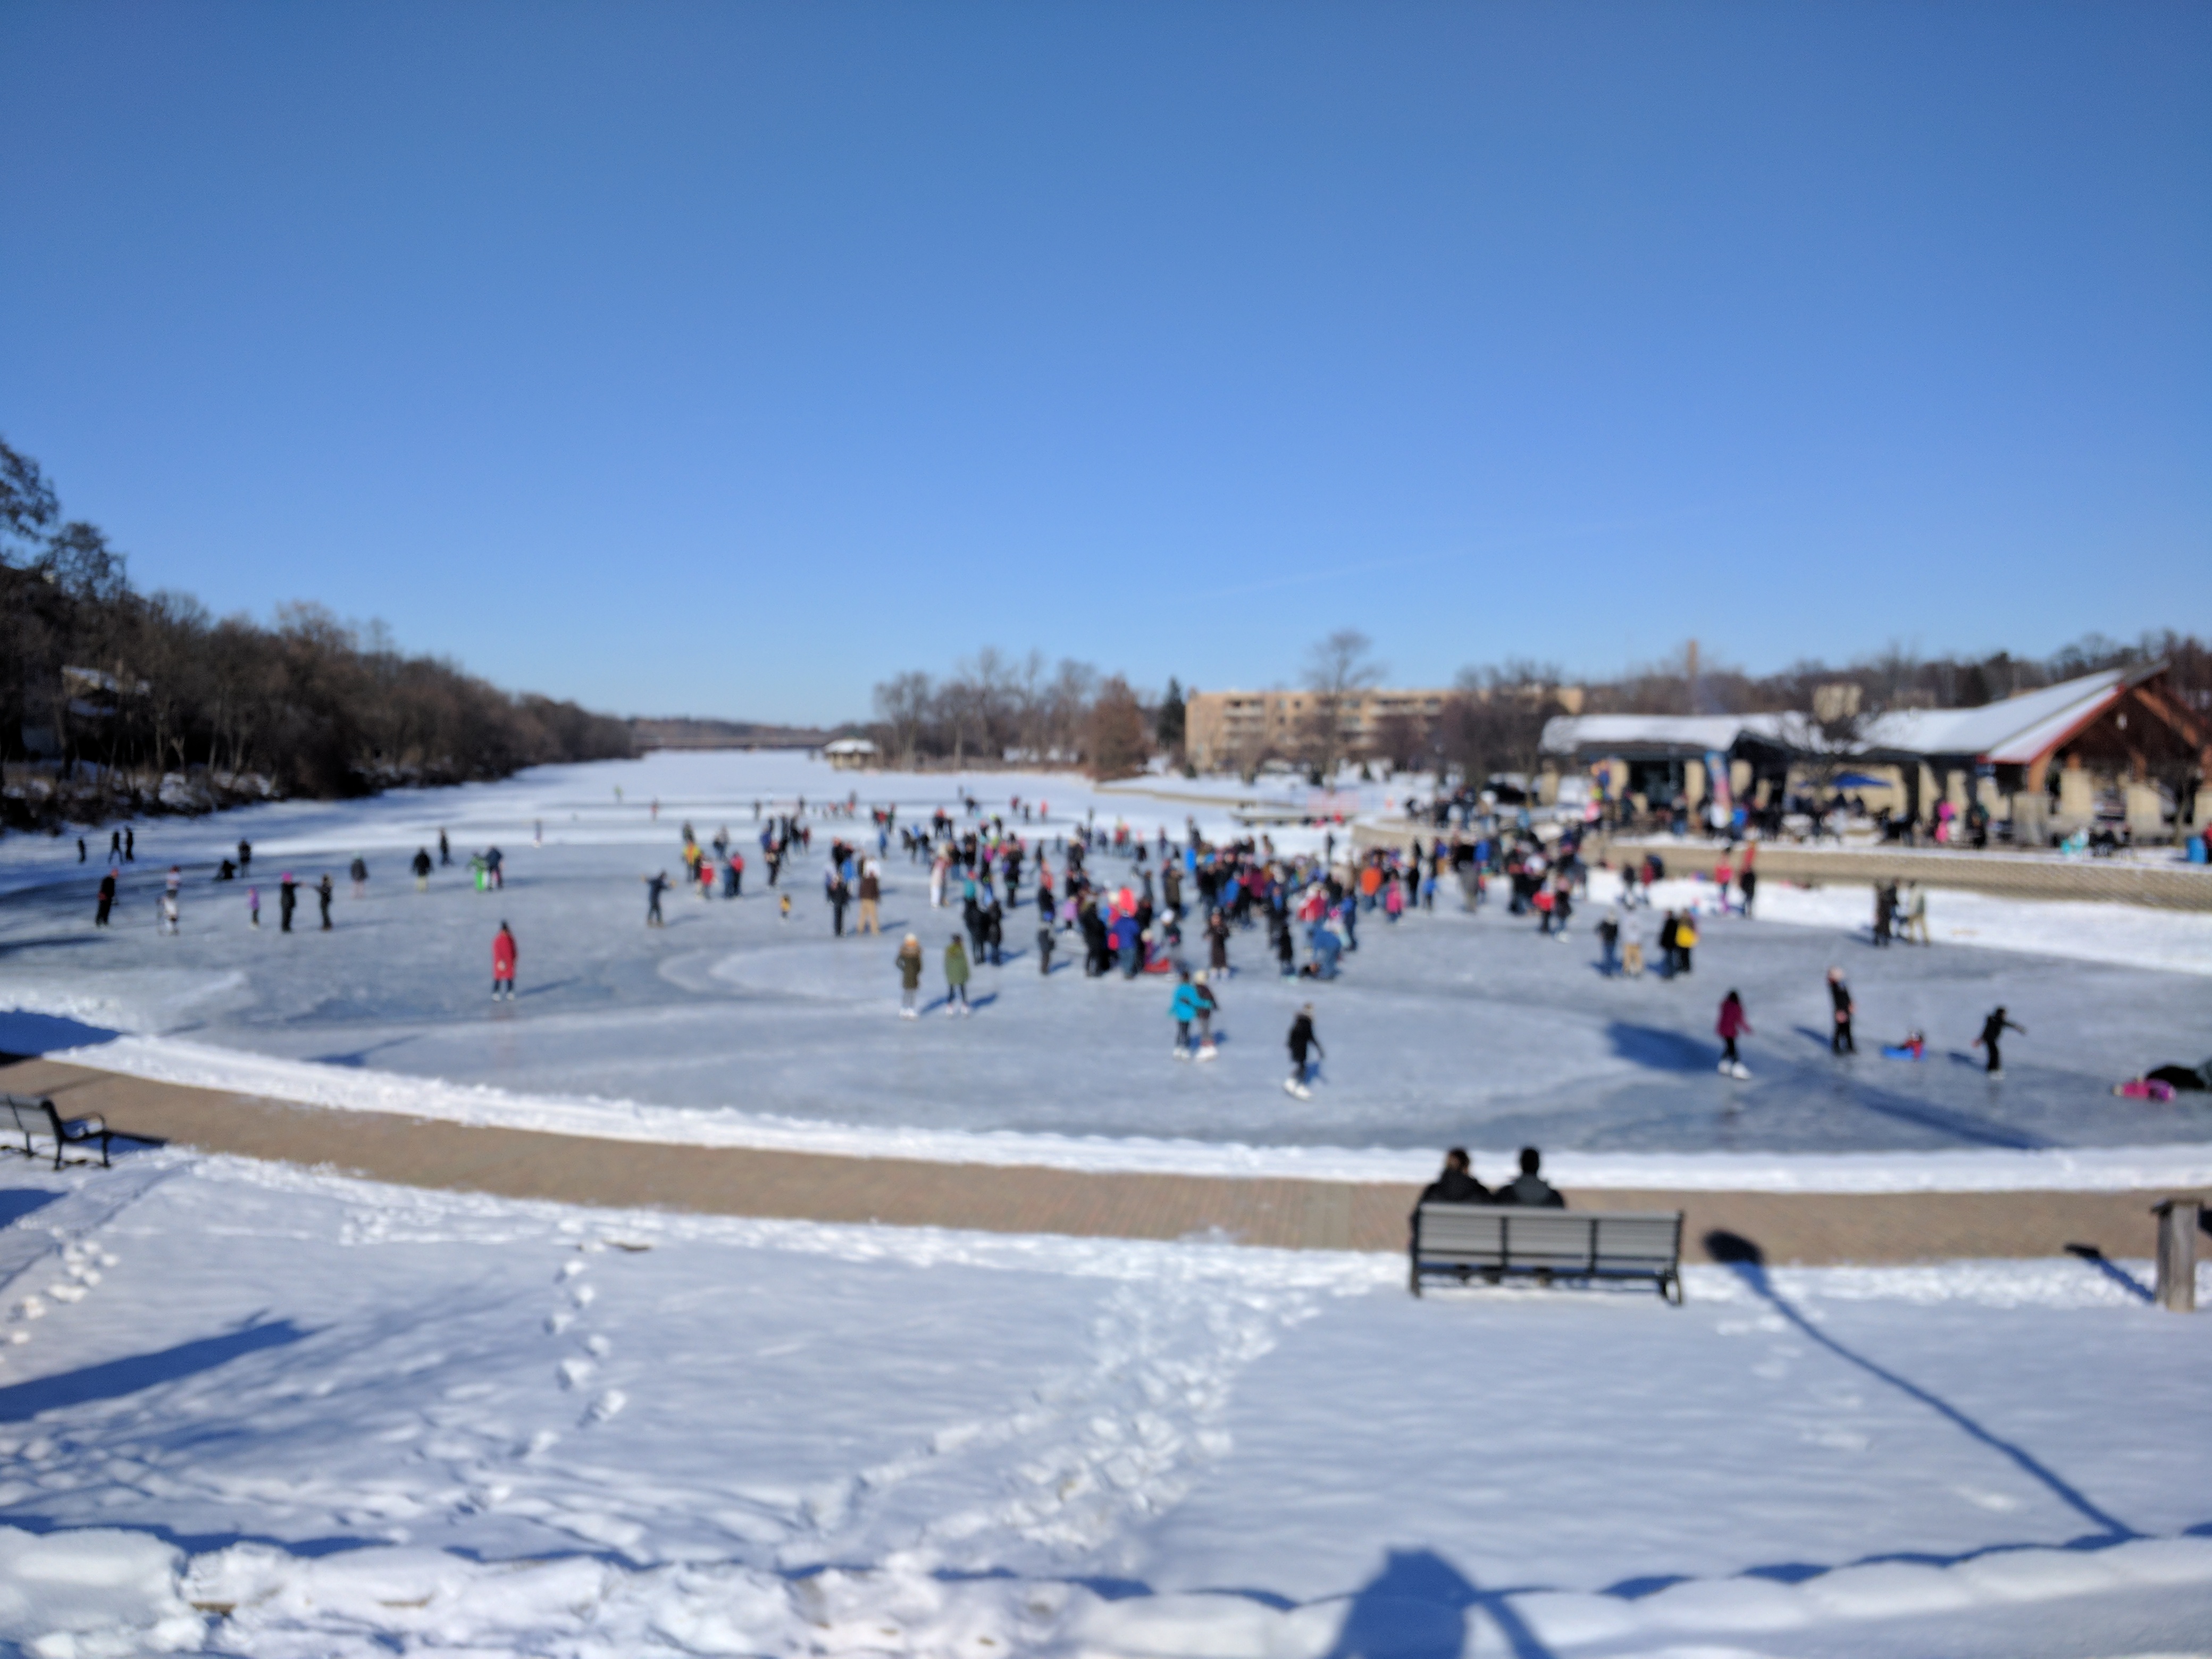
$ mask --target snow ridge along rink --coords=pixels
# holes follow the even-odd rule
[[[841,1226],[601,1211],[401,1189],[289,1168],[171,1152],[137,1155],[112,1171],[11,1171],[0,1251],[0,1640],[43,1656],[207,1650],[283,1658],[392,1653],[1243,1656],[1950,1653],[2103,1656],[2199,1649],[2212,1624],[2212,1442],[2146,1431],[2202,1412],[2207,1324],[2148,1310],[2116,1273],[2073,1261],[1898,1269],[1690,1270],[1690,1299],[1480,1291],[1407,1298],[1398,1257]]]
[[[125,1037],[49,1052],[51,1060],[162,1082],[331,1109],[385,1113],[464,1124],[629,1141],[1103,1173],[1174,1174],[1400,1184],[1425,1182],[1436,1173],[1433,1151],[1207,1143],[1203,1141],[842,1125],[733,1111],[657,1107],[632,1101],[522,1096],[490,1087],[247,1054],[167,1037]],[[1568,1188],[1848,1194],[1926,1192],[2125,1191],[2212,1185],[2212,1145],[2187,1143],[2113,1147],[1954,1150],[1905,1153],[1559,1152],[1547,1159],[1547,1172]],[[1510,1148],[1478,1149],[1482,1168],[1509,1168]]]

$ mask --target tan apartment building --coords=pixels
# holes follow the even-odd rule
[[[1193,692],[1186,699],[1185,750],[1189,763],[1200,770],[1238,769],[1274,757],[1296,758],[1304,750],[1323,695],[1310,690]],[[1370,690],[1343,695],[1338,710],[1340,744],[1346,754],[1361,757],[1373,750],[1387,720],[1405,716],[1425,726],[1435,720],[1454,693],[1449,689]]]

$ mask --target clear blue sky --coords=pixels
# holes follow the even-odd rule
[[[2212,11],[2196,3],[1521,4],[87,4],[0,2],[0,143],[9,201],[0,252],[0,428],[127,550],[141,585],[191,590],[220,613],[312,598],[497,679],[622,711],[815,720],[865,713],[876,679],[991,644],[1212,686],[1290,682],[1316,636],[1359,626],[1401,684],[1513,653],[1607,673],[1688,637],[1756,671],[1883,646],[2046,651],[2087,631],[2212,626]]]

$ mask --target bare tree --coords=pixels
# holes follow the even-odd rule
[[[1151,750],[1143,709],[1127,683],[1119,674],[1107,678],[1101,685],[1090,711],[1086,746],[1091,775],[1101,780],[1129,775],[1142,771]]]
[[[1339,629],[1310,648],[1304,680],[1313,696],[1303,735],[1306,760],[1322,782],[1328,781],[1351,746],[1345,726],[1361,694],[1378,683],[1383,669],[1371,659],[1372,641],[1358,629]]]
[[[1509,773],[1530,781],[1541,766],[1543,730],[1548,720],[1565,711],[1559,697],[1563,675],[1556,665],[1514,659],[1504,664],[1464,669],[1458,677],[1455,695],[1443,719],[1443,746],[1447,759],[1468,786],[1480,790],[1492,776]]]

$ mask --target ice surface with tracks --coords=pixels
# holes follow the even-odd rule
[[[1602,978],[1589,927],[1607,890],[1602,874],[1564,942],[1494,906],[1469,915],[1452,901],[1393,925],[1371,916],[1334,984],[1277,978],[1257,929],[1234,939],[1218,1063],[1176,1066],[1160,981],[1085,981],[1064,947],[1052,975],[1039,975],[1032,910],[1010,914],[1006,965],[978,969],[975,1019],[896,1020],[893,948],[908,927],[923,936],[935,996],[938,958],[958,915],[930,907],[922,871],[890,849],[884,938],[833,938],[818,876],[828,839],[866,822],[812,817],[817,849],[786,877],[795,903],[787,922],[765,890],[756,844],[742,901],[670,894],[665,929],[644,928],[643,873],[677,866],[678,825],[752,844],[754,815],[856,793],[915,822],[970,789],[1003,813],[1012,796],[1050,803],[1051,822],[1018,826],[1047,842],[1083,816],[1181,835],[1188,814],[1214,837],[1237,829],[1220,805],[1019,773],[966,778],[837,774],[796,755],[658,755],[639,763],[543,769],[503,783],[337,805],[295,804],[145,826],[112,931],[89,927],[94,862],[76,866],[72,846],[12,836],[2,844],[0,1048],[50,1053],[92,1041],[82,1059],[227,1087],[277,1087],[263,1062],[295,1066],[283,1092],[337,1104],[368,1093],[404,1109],[406,1094],[521,1103],[632,1133],[671,1114],[727,1117],[723,1133],[980,1138],[1218,1148],[1218,1157],[1318,1169],[1340,1155],[1425,1162],[1440,1143],[1631,1155],[1958,1155],[2212,1142],[2205,1097],[2160,1104],[2115,1098],[2114,1081],[2212,1048],[2200,961],[2212,965],[2212,920],[2099,906],[2094,930],[2065,908],[1998,902],[2006,944],[1873,951],[1842,896],[1766,887],[1758,920],[1709,916],[1690,977]],[[482,895],[449,869],[418,895],[403,865],[445,824],[459,852],[497,843],[510,874],[505,891]],[[1304,1000],[1313,1000],[1328,1055],[1310,1101],[1281,1093],[1282,1033]],[[274,927],[274,878],[337,874],[336,929]],[[1716,1076],[1713,1006],[1735,986],[1752,1013],[1747,1083]],[[1824,971],[1844,965],[1859,1002],[1860,1059],[1838,1064],[1826,1054]],[[255,838],[265,925],[247,927],[242,886],[210,880],[211,859],[243,833]],[[1986,1081],[1970,1039],[1999,1001],[2029,1033],[2012,1039],[2003,1084]],[[521,939],[521,995],[510,1004],[489,1000],[489,939],[503,918]],[[150,902],[168,861],[186,868],[183,937],[157,935]],[[1878,1048],[1915,1028],[1930,1037],[1926,1061],[1885,1061]],[[2135,966],[2105,959],[2130,927],[2157,933]],[[344,866],[359,852],[373,871],[366,897],[352,896]],[[1662,902],[1711,901],[1705,883],[1664,887]],[[1319,845],[1320,830],[1272,830],[1284,847]],[[117,1031],[143,1039],[101,1056],[97,1040]],[[1931,898],[1939,940],[1955,902]]]

